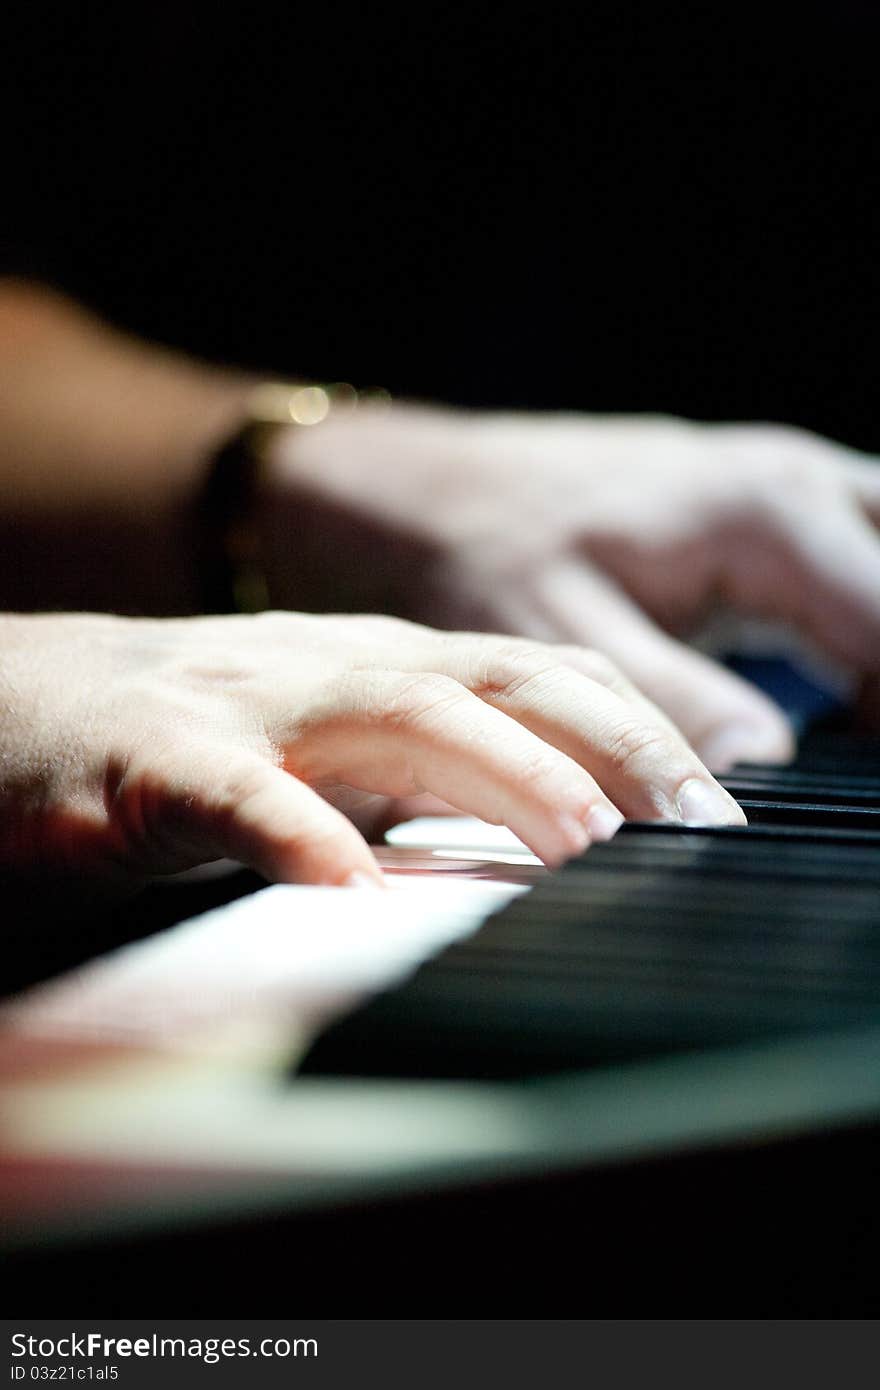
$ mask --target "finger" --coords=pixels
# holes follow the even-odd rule
[[[194,862],[226,856],[246,864],[271,881],[319,884],[341,884],[366,880],[382,885],[382,877],[373,855],[353,825],[309,787],[260,756],[216,747],[194,748],[190,744],[155,759],[140,791],[144,841],[154,849],[166,843],[178,853],[188,853]]]
[[[677,790],[693,776],[704,783],[706,798],[716,798],[716,815],[702,814],[723,824],[741,819],[727,795],[708,776],[668,716],[643,694],[605,655],[580,646],[552,644],[539,649],[534,643],[480,632],[437,632],[412,626],[409,633],[415,669],[439,670],[450,676],[591,771],[615,804],[632,819],[681,819]],[[610,733],[613,727],[619,729],[623,744]],[[591,737],[591,725],[596,723],[596,737]]]
[[[689,745],[667,720],[657,717],[653,706],[641,697],[631,698],[632,687],[615,673],[610,663],[592,654],[565,647],[545,646],[494,638],[446,639],[444,669],[477,695],[592,772],[609,797],[629,818],[696,821],[723,824],[745,822],[734,800],[714,781]],[[573,668],[572,660],[603,674],[604,683]]]
[[[460,673],[471,670],[469,662],[477,668],[490,652],[496,652],[501,659],[520,656],[527,659],[536,652],[534,642],[489,632],[441,632],[410,625],[413,659],[405,661],[407,669],[439,669],[460,678]],[[554,640],[552,627],[546,623],[543,629],[548,635],[541,638],[547,649],[542,657],[577,672],[602,686],[636,708],[645,719],[677,734],[676,727],[663,710],[643,693],[605,653],[590,647]],[[420,634],[424,640],[414,642],[415,634]]]
[[[553,655],[563,664],[602,686],[633,707],[641,718],[664,729],[676,738],[682,737],[679,728],[660,706],[637,686],[606,653],[583,645],[556,642],[552,644]]]
[[[370,673],[350,706],[350,721],[337,735],[342,742],[335,757],[347,760],[344,776],[392,795],[405,795],[425,788],[465,811],[508,826],[544,859],[552,863],[584,848],[590,840],[610,838],[620,823],[620,808],[633,817],[705,823],[744,823],[744,817],[734,801],[716,784],[681,738],[643,720],[620,698],[541,652],[525,661],[519,651],[504,661],[489,642],[489,655],[476,662],[472,641],[465,642],[466,656],[455,656],[453,640],[445,657],[449,666],[461,665],[459,676]],[[374,716],[364,729],[364,689]],[[320,756],[327,757],[328,730],[320,730]]]
[[[664,633],[610,580],[576,557],[562,557],[536,575],[512,597],[517,607],[510,610],[521,626],[529,627],[531,608],[545,631],[549,628],[570,641],[599,645],[671,719],[711,770],[722,772],[740,760],[775,762],[790,760],[794,746],[793,733],[781,710],[752,685]]]
[[[326,717],[314,716],[309,730],[297,729],[288,753],[297,774],[312,785],[338,781],[394,797],[408,797],[427,791],[466,813],[509,827],[547,863],[558,863],[586,848],[591,840],[607,839],[619,826],[622,816],[585,768],[444,674],[363,671],[350,674],[344,687],[336,682]]]
[[[837,486],[785,500],[777,495],[769,501],[766,514],[770,540],[762,548],[760,563],[733,572],[733,599],[792,621],[832,656],[863,672],[880,670],[880,537],[853,497]]]
[[[680,730],[655,701],[648,698],[605,653],[588,646],[561,643],[549,637],[542,638],[547,650],[538,653],[533,642],[492,633],[438,632],[411,624],[409,636],[414,658],[407,661],[407,669],[438,669],[452,675],[473,690],[480,682],[479,673],[487,657],[493,655],[502,663],[507,660],[528,662],[536,658],[542,666],[549,662],[573,670],[604,687],[632,706],[644,721],[664,729],[674,738],[680,738]],[[542,631],[552,633],[553,625],[549,621],[542,624],[525,622],[526,628],[542,626]],[[525,613],[521,605],[515,616],[522,622]]]
[[[851,493],[874,521],[880,520],[880,460],[869,455],[847,450],[842,465],[843,476]]]
[[[747,612],[784,619],[817,642],[828,654],[861,672],[880,671],[880,540],[866,513],[880,519],[880,489],[877,462],[868,455],[796,430],[746,428],[727,432],[734,442],[733,461],[741,467],[743,479],[742,502],[746,504],[738,524],[724,528],[717,537],[717,572],[726,597]]]

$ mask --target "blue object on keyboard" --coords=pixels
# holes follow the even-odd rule
[[[724,661],[730,669],[759,687],[786,711],[796,732],[801,734],[814,723],[844,712],[846,707],[838,694],[821,685],[801,668],[786,657],[754,656],[731,654]]]

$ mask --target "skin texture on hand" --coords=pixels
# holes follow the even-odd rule
[[[466,812],[509,826],[551,865],[613,835],[622,817],[739,824],[745,819],[668,721],[603,658],[590,651],[469,633],[442,633],[390,618],[267,613],[255,617],[143,620],[88,615],[7,617],[0,620],[0,868],[94,877],[125,885],[228,855],[277,880],[335,884],[382,877],[360,832],[388,817],[390,802],[427,792]]]
[[[336,422],[282,440],[273,461],[275,520],[281,526],[285,491],[302,507],[313,507],[312,534],[330,514],[339,541],[346,518],[354,530],[376,527],[379,540],[361,571],[387,569],[382,604],[440,626],[510,631],[544,641],[580,644],[601,650],[670,716],[710,766],[720,771],[741,758],[780,762],[793,752],[793,735],[781,711],[764,694],[679,640],[720,603],[748,615],[784,620],[862,678],[880,673],[880,541],[872,523],[880,517],[880,471],[874,460],[798,429],[767,425],[701,425],[664,417],[478,414],[404,407],[388,416]],[[321,574],[321,556],[310,552],[311,574]],[[286,543],[280,535],[268,549],[280,556]]]

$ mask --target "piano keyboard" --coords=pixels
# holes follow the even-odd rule
[[[664,825],[627,824],[609,845],[596,846],[489,919],[473,936],[452,945],[402,985],[377,997],[319,1038],[301,1070],[342,1074],[462,1078],[517,1077],[696,1049],[880,1023],[880,744],[829,736],[806,743],[796,764],[783,768],[741,765],[724,781],[750,818],[748,828],[699,829]]]

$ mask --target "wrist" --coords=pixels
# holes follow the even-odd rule
[[[333,430],[356,416],[376,419],[389,413],[391,397],[384,391],[359,392],[347,384],[324,385],[267,381],[254,386],[248,395],[238,427],[217,450],[195,502],[198,559],[203,580],[202,612],[253,612],[267,607],[270,601],[270,588],[261,535],[260,514],[271,488],[279,444]]]

